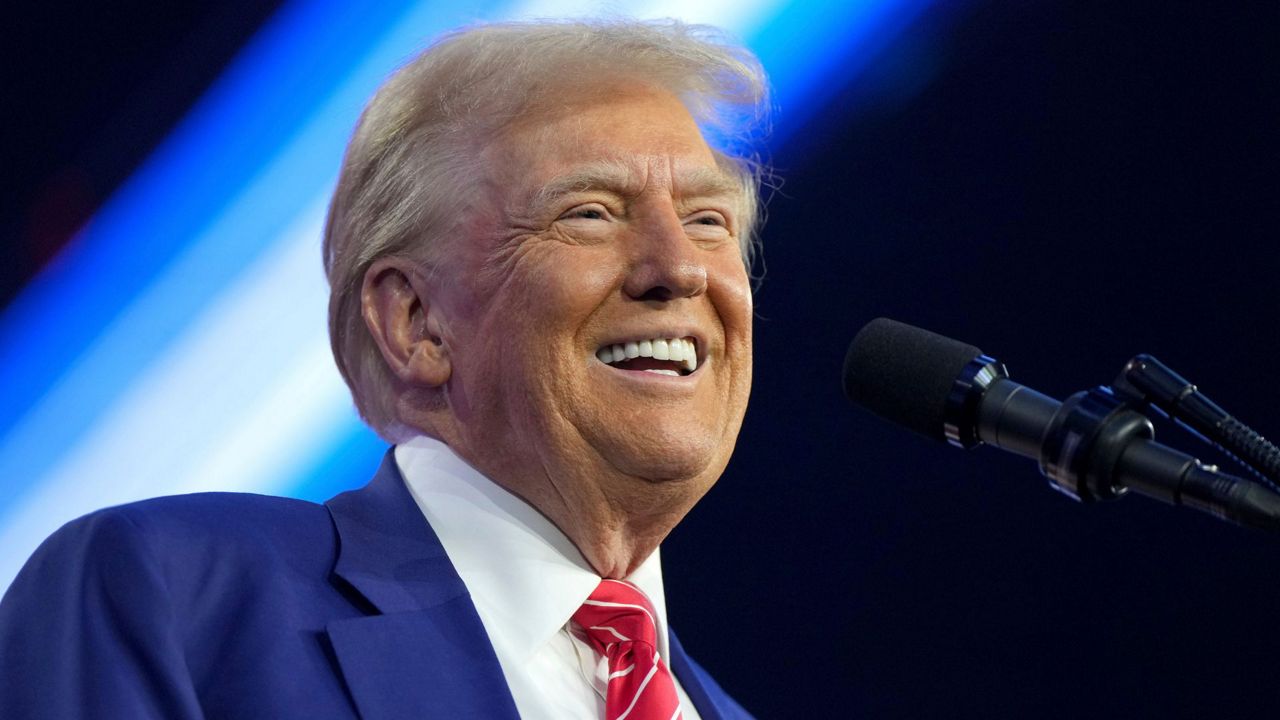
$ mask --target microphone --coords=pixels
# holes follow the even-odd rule
[[[1005,366],[976,347],[887,318],[877,318],[862,328],[852,341],[844,363],[843,384],[846,397],[872,413],[933,439],[964,448],[987,444],[1036,460],[1053,488],[1081,502],[1115,499],[1131,491],[1173,504],[1193,507],[1238,524],[1280,531],[1280,497],[1257,483],[1226,475],[1188,455],[1154,442],[1152,423],[1104,386],[1078,393],[1061,402],[1010,380]]]

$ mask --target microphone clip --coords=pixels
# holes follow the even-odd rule
[[[1115,395],[1109,388],[1100,386],[1069,396],[1052,419],[1041,444],[1040,467],[1054,489],[1078,501],[1085,502],[1118,499],[1129,489],[1120,483],[1117,471],[1123,453],[1134,440],[1153,440],[1154,428],[1150,420]]]

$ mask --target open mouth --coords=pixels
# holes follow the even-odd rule
[[[596,353],[597,358],[608,365],[623,370],[652,373],[671,376],[685,376],[695,372],[698,366],[696,339],[690,337],[683,338],[658,338],[604,345]]]

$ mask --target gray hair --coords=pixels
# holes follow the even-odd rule
[[[329,310],[330,342],[337,364],[365,421],[387,439],[397,421],[390,374],[362,316],[361,297],[364,275],[376,258],[403,255],[430,267],[443,257],[442,238],[449,237],[466,209],[464,186],[474,174],[478,149],[512,120],[554,107],[556,90],[596,78],[605,83],[632,80],[668,91],[681,99],[700,126],[722,167],[741,182],[743,203],[741,242],[744,262],[750,270],[756,252],[761,165],[749,150],[755,132],[767,122],[767,84],[758,60],[747,50],[730,43],[715,29],[673,21],[490,23],[447,33],[386,80],[366,107],[350,141],[328,213],[322,252],[331,291]]]

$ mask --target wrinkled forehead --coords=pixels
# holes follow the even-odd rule
[[[530,201],[577,190],[608,189],[623,195],[636,195],[648,188],[662,188],[676,194],[739,195],[743,185],[721,156],[712,150],[687,108],[670,92],[640,86],[572,96],[553,108],[525,115],[505,126],[486,147],[486,165],[492,179],[509,188],[522,185]]]
[[[529,200],[536,205],[544,204],[566,194],[596,190],[603,190],[622,197],[635,197],[649,190],[663,190],[677,197],[737,197],[742,191],[741,182],[720,167],[658,155],[634,155],[623,158],[604,158],[566,165],[561,173],[552,175],[532,191]]]

